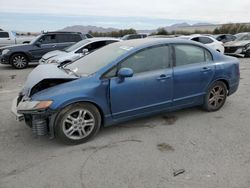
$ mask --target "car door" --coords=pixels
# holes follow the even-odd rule
[[[214,75],[215,69],[212,56],[210,52],[204,48],[198,46],[186,44],[176,44],[174,46],[175,58],[173,72],[173,105],[174,107],[189,105],[189,104],[201,102],[208,86],[212,79]]]
[[[172,69],[170,66],[169,46],[156,46],[158,47],[148,48],[136,53],[120,63],[120,68],[131,68],[134,72],[133,76],[122,81],[117,77],[112,78],[110,81],[110,97],[112,116],[116,119],[129,117],[134,116],[145,113],[156,111],[160,111],[167,108],[171,106],[172,100],[172,90],[173,84]]]
[[[15,43],[14,39],[15,38],[11,39],[11,35],[10,37],[8,32],[0,32],[0,46],[5,46],[10,45]]]
[[[37,43],[34,44],[32,50],[30,50],[30,52],[35,60],[37,60],[39,59],[46,53],[57,49],[57,43],[56,34],[47,34],[38,39]]]

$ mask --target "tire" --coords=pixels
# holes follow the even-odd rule
[[[28,58],[26,57],[27,56],[21,53],[17,53],[13,55],[12,55],[10,59],[10,62],[13,67],[17,69],[22,69],[27,68],[29,61],[28,63]]]
[[[58,139],[62,142],[69,145],[74,145],[84,143],[91,139],[94,135],[96,135],[100,128],[101,124],[101,117],[100,113],[97,108],[93,105],[89,103],[76,103],[71,105],[70,105],[60,111],[56,119],[55,124],[55,134]]]
[[[204,100],[204,103],[203,107],[206,111],[211,112],[218,111],[224,104],[226,100],[227,96],[227,88],[224,82],[220,81],[216,81],[208,90]]]
[[[247,58],[249,58],[250,56],[250,50],[247,50],[245,56]]]

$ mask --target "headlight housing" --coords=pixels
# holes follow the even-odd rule
[[[49,64],[53,63],[57,63],[57,60],[53,59],[50,59],[45,62],[45,63]]]
[[[44,101],[26,101],[20,102],[18,106],[17,107],[17,111],[29,111],[44,110],[48,109],[52,104],[54,102],[51,100],[48,100]]]
[[[10,50],[9,49],[5,49],[2,51],[2,55],[4,55],[10,52]]]
[[[246,47],[243,48],[248,49],[250,47],[250,43],[244,46]]]

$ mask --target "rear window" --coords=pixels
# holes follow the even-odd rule
[[[9,38],[9,33],[7,32],[0,32],[0,38]]]
[[[191,45],[175,45],[176,62],[176,66],[180,66],[184,65],[207,62],[212,61],[212,55],[205,49],[197,46]]]

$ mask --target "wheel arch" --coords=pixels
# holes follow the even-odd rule
[[[78,100],[65,103],[59,108],[60,110],[58,112],[64,109],[65,108],[66,108],[71,105],[79,103],[87,103],[91,104],[96,107],[100,114],[101,118],[101,125],[103,125],[104,121],[104,114],[103,110],[100,105],[99,106],[96,102],[89,100],[85,99],[87,100],[83,99],[85,100]]]
[[[91,104],[96,107],[100,114],[101,118],[101,128],[104,124],[104,113],[101,107],[96,103],[92,101],[88,100],[77,100],[79,101],[74,101],[63,105],[59,108],[61,109],[59,110],[54,114],[51,116],[50,121],[53,121],[49,123],[49,127],[50,137],[51,139],[55,138],[55,124],[57,120],[59,113],[59,112],[65,108],[66,108],[71,105],[79,103],[87,103]]]
[[[227,91],[231,90],[230,89],[229,82],[226,78],[219,78],[215,80],[212,80],[214,81],[210,83],[208,88],[214,84],[214,83],[219,81],[223,82],[226,86],[227,87]]]
[[[30,56],[26,53],[22,51],[16,51],[18,52],[14,52],[10,55],[10,59],[15,55],[17,54],[21,54],[25,56],[28,60],[29,63],[30,61]]]

